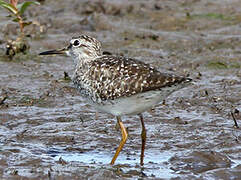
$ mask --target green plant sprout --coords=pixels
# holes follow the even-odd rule
[[[23,15],[27,8],[28,7],[33,4],[36,5],[40,5],[40,3],[35,1],[28,1],[20,3],[18,3],[18,0],[9,0],[9,3],[2,0],[0,0],[0,7],[2,7],[9,11],[10,12],[9,17],[12,17],[14,22],[16,22],[19,24],[20,30],[20,36],[15,40],[8,40],[7,42],[6,51],[6,55],[10,57],[11,58],[16,54],[20,52],[25,53],[29,47],[29,46],[24,36],[24,27],[31,24],[32,23],[31,21],[27,21],[26,18],[23,17]]]
[[[0,6],[6,9],[12,14],[11,17],[14,16],[13,22],[18,22],[20,29],[21,34],[23,34],[23,30],[25,26],[31,24],[31,22],[27,22],[23,17],[23,15],[28,6],[32,5],[30,4],[40,5],[40,3],[38,2],[32,1],[28,1],[18,4],[18,0],[10,0],[10,3],[8,3],[2,0],[0,0]]]

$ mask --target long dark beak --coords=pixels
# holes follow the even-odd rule
[[[39,53],[39,55],[67,55],[68,52],[71,47],[71,45],[67,47],[59,50],[52,50]]]

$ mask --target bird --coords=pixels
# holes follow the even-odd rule
[[[100,42],[94,37],[82,34],[71,38],[69,45],[61,49],[50,50],[39,53],[39,55],[66,55],[72,57],[75,66],[72,78],[73,84],[78,90],[81,96],[85,99],[87,103],[91,105],[99,111],[110,114],[116,117],[119,126],[121,130],[121,134],[122,138],[118,147],[110,163],[112,165],[113,165],[126,142],[128,137],[128,133],[121,118],[126,115],[138,115],[140,119],[142,129],[141,134],[141,144],[140,165],[144,166],[144,155],[146,140],[146,130],[142,113],[163,101],[172,93],[191,84],[192,79],[182,76],[178,76],[173,74],[160,72],[158,69],[153,67],[149,64],[139,60],[122,56],[106,55],[102,53],[102,47]]]

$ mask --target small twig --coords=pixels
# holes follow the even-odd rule
[[[64,71],[64,80],[68,81],[71,80],[71,79],[68,73]]]
[[[24,36],[24,30],[23,32],[24,26],[24,24],[23,26],[24,22],[21,16],[19,15],[17,15],[18,20],[19,18],[18,24],[19,22],[21,36]]]
[[[231,116],[232,116],[234,122],[234,126],[237,128],[239,128],[238,124],[235,117],[233,112],[231,112]]]
[[[5,100],[9,97],[8,96],[4,96],[0,98],[0,105],[3,105]]]

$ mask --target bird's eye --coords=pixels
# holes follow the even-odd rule
[[[79,40],[75,40],[73,43],[74,44],[72,45],[76,47],[80,45],[80,44]]]

